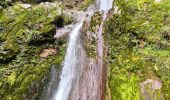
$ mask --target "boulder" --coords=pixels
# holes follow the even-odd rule
[[[19,4],[20,7],[21,5],[21,7],[26,9],[31,7],[31,5],[29,4]]]
[[[40,57],[45,58],[46,58],[51,55],[53,55],[57,53],[57,50],[52,48],[47,48],[49,49],[44,49],[43,51],[40,55]]]
[[[155,91],[161,91],[162,85],[162,83],[157,80],[149,79],[147,79],[147,80],[141,83],[140,84],[142,94],[144,98],[144,100],[147,100],[154,99],[154,98],[158,100],[164,100],[163,95],[160,93]]]

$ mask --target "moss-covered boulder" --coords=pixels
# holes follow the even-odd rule
[[[0,96],[1,100],[13,100],[36,99],[39,94],[41,94],[43,87],[48,79],[48,75],[52,65],[58,66],[56,68],[60,67],[60,65],[63,61],[66,47],[66,40],[59,42],[54,39],[54,36],[56,32],[56,25],[60,24],[58,21],[54,24],[55,19],[59,16],[61,16],[61,9],[57,2],[55,3],[43,3],[26,8],[21,5],[23,4],[18,4],[4,9],[0,12],[1,16],[0,17],[0,51]],[[54,50],[49,52],[49,54],[44,57],[42,54],[46,50]],[[62,18],[65,20],[66,17]]]
[[[43,3],[37,6],[33,6],[30,8],[26,9],[19,5],[16,5],[3,10],[1,13],[0,20],[1,25],[0,26],[2,28],[0,32],[0,40],[3,41],[3,44],[1,44],[1,51],[6,52],[4,51],[8,51],[5,53],[7,54],[1,53],[1,57],[5,58],[5,56],[8,58],[14,57],[11,55],[15,55],[23,48],[20,48],[20,45],[26,44],[41,43],[47,42],[54,41],[54,39],[53,37],[55,33],[55,25],[51,23],[57,15],[58,17],[61,13],[59,6],[57,3]]]
[[[58,52],[58,54],[52,55],[47,57],[46,59],[39,56],[43,48],[48,48],[48,46],[34,47],[29,46],[28,48],[24,48],[24,50],[18,56],[17,54],[17,58],[8,64],[2,64],[0,65],[0,69],[1,73],[0,74],[1,76],[0,81],[1,85],[0,90],[0,96],[2,100],[6,100],[10,99],[15,100],[31,99],[35,99],[41,92],[42,88],[43,90],[43,85],[47,84],[46,83],[46,80],[48,80],[48,75],[52,65],[59,67],[64,57],[65,49],[64,45],[62,46],[60,46],[60,48]]]

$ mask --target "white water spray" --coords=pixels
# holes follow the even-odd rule
[[[83,23],[79,23],[73,30],[70,35],[70,38],[66,54],[64,64],[62,71],[61,77],[59,78],[61,78],[57,92],[55,96],[54,100],[68,100],[70,91],[72,87],[72,83],[75,75],[74,72],[75,74],[75,69],[77,61],[76,52],[76,46],[78,41],[78,37],[80,33],[80,28],[82,27]]]
[[[99,10],[107,11],[111,9],[112,8],[112,4],[113,0],[100,0],[100,9]]]

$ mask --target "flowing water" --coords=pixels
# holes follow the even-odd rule
[[[72,88],[72,84],[74,80],[74,77],[76,77],[76,73],[75,75],[76,69],[76,65],[78,61],[77,57],[78,55],[76,51],[78,40],[78,39],[80,32],[80,28],[82,27],[83,23],[78,23],[71,33],[70,36],[70,38],[66,54],[64,64],[62,71],[62,73],[60,79],[61,79],[59,85],[57,92],[54,98],[54,100],[68,100],[70,91]]]
[[[100,10],[107,11],[112,8],[112,4],[113,0],[100,0]]]
[[[105,82],[105,79],[104,79],[106,76],[106,69],[103,62],[104,45],[103,36],[102,37],[103,30],[103,26],[104,22],[106,19],[108,11],[112,8],[112,4],[113,0],[100,0],[100,7],[99,11],[104,12],[103,15],[103,20],[99,28],[97,35],[97,67],[99,68],[95,69],[96,71],[97,73],[98,71],[97,80],[98,78],[97,82],[98,84],[97,88],[98,87],[100,92],[97,94],[100,96],[99,100],[103,100],[104,98],[104,93],[103,93],[105,86],[104,88],[105,84],[104,86]]]
[[[54,100],[69,100],[71,97],[71,100],[101,100],[101,90],[102,92],[101,86],[102,82],[103,62],[102,57],[103,59],[103,44],[102,29],[104,21],[106,17],[107,13],[112,7],[112,1],[114,0],[100,0],[100,10],[104,11],[103,17],[103,21],[101,25],[100,26],[97,37],[98,37],[97,54],[98,55],[97,60],[98,60],[97,64],[93,63],[94,62],[89,63],[88,68],[89,66],[89,70],[86,70],[86,72],[82,72],[84,71],[84,64],[83,60],[85,60],[85,54],[79,42],[80,30],[83,24],[83,21],[82,23],[78,23],[73,30],[70,35],[70,38],[66,54],[64,62],[64,64],[60,78],[60,82],[58,88],[58,89],[54,97]],[[89,95],[92,95],[90,98]]]

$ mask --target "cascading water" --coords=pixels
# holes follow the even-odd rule
[[[55,95],[54,100],[68,100],[70,91],[72,87],[72,84],[75,76],[76,70],[75,72],[76,68],[76,64],[78,60],[77,58],[77,54],[76,50],[78,39],[80,32],[80,28],[82,27],[83,23],[78,23],[80,24],[77,24],[75,28],[73,30],[70,35],[70,38],[66,54],[64,64],[62,71],[61,77],[59,78],[61,78],[57,92]]]
[[[106,18],[107,14],[108,11],[112,8],[112,4],[113,0],[100,0],[100,9],[98,10],[103,11],[104,11],[103,18],[103,20],[100,26],[98,33],[98,55],[99,57],[97,58],[102,58],[103,54],[103,42],[102,35],[103,27],[102,29],[103,25],[103,24]]]
[[[83,73],[85,73],[84,75],[86,76],[82,76],[83,66],[84,66],[82,62],[85,60],[84,54],[80,54],[79,56],[78,52],[82,52],[83,51],[80,45],[78,41],[80,33],[80,30],[83,24],[83,22],[76,25],[76,26],[73,30],[70,35],[70,38],[66,54],[62,71],[60,79],[60,81],[57,92],[56,93],[54,96],[54,100],[69,100],[70,98],[70,94],[71,94],[71,100],[101,100],[102,92],[101,94],[102,89],[101,87],[102,81],[103,61],[102,62],[103,54],[103,42],[102,31],[102,27],[108,11],[112,8],[112,1],[114,0],[100,0],[100,10],[104,11],[103,17],[103,21],[101,25],[100,26],[97,37],[98,37],[98,45],[97,49],[98,53],[98,61],[97,65],[94,63],[90,64],[89,70],[88,71]],[[81,50],[78,50],[77,52],[77,48],[80,46]],[[79,93],[82,91],[84,93]],[[85,78],[80,78],[80,77],[84,77]],[[93,91],[94,92],[89,92],[89,91]],[[89,95],[92,95],[90,98]],[[69,93],[72,92],[74,92],[73,93]],[[85,82],[88,81],[90,82]],[[87,95],[82,95],[85,94]],[[92,76],[92,80],[91,78]],[[76,99],[75,97],[76,95]]]
[[[103,54],[104,48],[103,50],[104,46],[104,43],[102,34],[103,32],[103,25],[105,20],[107,16],[108,11],[112,8],[112,4],[113,0],[100,0],[100,7],[99,11],[104,11],[103,16],[103,20],[99,28],[99,30],[97,34],[97,41],[98,39],[97,46],[97,65],[98,67],[97,72],[99,73],[98,77],[99,81],[98,80],[98,85],[100,92],[98,93],[100,97],[100,100],[103,99],[104,99],[103,92],[102,90],[105,89],[102,87],[104,87],[103,83],[104,83],[105,72],[103,62]]]
[[[100,10],[106,11],[112,8],[112,4],[113,0],[100,0]]]

